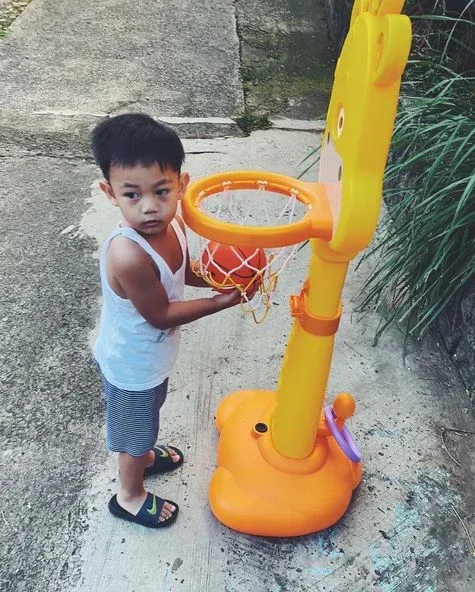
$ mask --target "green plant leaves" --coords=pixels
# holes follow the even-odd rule
[[[363,290],[359,309],[375,308],[384,314],[377,332],[376,339],[392,323],[404,323],[406,334],[420,338],[434,323],[440,315],[467,287],[474,278],[475,264],[475,160],[473,104],[464,100],[473,92],[474,79],[455,75],[448,69],[437,69],[445,76],[419,96],[406,95],[402,100],[393,136],[391,160],[385,175],[385,200],[388,205],[388,213],[383,222],[380,242],[364,256],[363,261],[377,257],[376,265]],[[417,85],[411,84],[408,88],[423,87],[420,77]]]

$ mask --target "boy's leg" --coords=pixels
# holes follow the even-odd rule
[[[119,452],[118,456],[119,466],[120,485],[119,492],[109,501],[109,510],[120,517],[127,518],[120,513],[121,509],[134,516],[138,515],[143,506],[148,494],[144,487],[143,481],[145,468],[153,464],[155,457],[151,443],[156,441],[159,427],[159,412],[166,396],[167,381],[155,388],[140,392],[123,390],[110,384],[101,373],[104,390],[104,396],[106,404],[106,437],[108,450],[119,451],[127,449],[133,453]],[[166,500],[161,500],[159,518],[160,523],[167,522],[178,513],[178,506]],[[142,454],[142,450],[149,448],[147,453]],[[172,450],[173,455],[177,454]]]
[[[144,468],[153,462],[154,452],[150,451],[142,456],[135,457],[123,452],[119,453],[120,487],[117,497],[117,501],[120,506],[135,516],[144,504],[147,494],[143,484],[143,476]],[[167,502],[163,506],[160,513],[159,521],[162,522],[169,518],[177,508],[173,505]]]

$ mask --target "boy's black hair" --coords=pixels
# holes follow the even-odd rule
[[[140,165],[147,166],[158,164],[162,169],[169,168],[179,173],[185,157],[183,146],[180,139],[173,129],[156,121],[148,115],[136,113],[128,113],[109,118],[101,122],[92,132],[92,149],[96,162],[101,169],[105,179],[109,180],[110,169],[111,165],[117,165],[125,167]]]

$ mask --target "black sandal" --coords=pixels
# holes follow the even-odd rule
[[[154,464],[144,469],[144,477],[156,474],[159,474],[174,470],[183,464],[184,457],[183,453],[178,449],[172,446],[165,446],[162,445],[152,448],[155,455]],[[177,461],[175,463],[167,449],[168,448],[172,449],[181,458]]]
[[[119,505],[116,494],[111,498],[108,504],[109,511],[114,515],[125,520],[139,524],[149,528],[161,528],[170,525],[175,522],[179,511],[179,507],[175,502],[161,498],[147,491],[147,498],[136,516],[132,514]],[[165,502],[172,504],[176,507],[171,516],[163,521],[159,521],[160,512]]]

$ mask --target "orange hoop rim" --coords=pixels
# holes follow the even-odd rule
[[[274,248],[288,246],[302,242],[310,238],[322,238],[329,241],[332,233],[332,218],[324,186],[318,183],[307,183],[288,176],[266,171],[243,170],[223,172],[202,178],[190,184],[182,200],[182,214],[187,225],[196,233],[206,238],[220,243],[242,247]],[[297,200],[308,206],[308,210],[301,220],[287,224],[272,227],[239,225],[218,220],[201,211],[200,204],[209,196],[224,192],[226,190],[249,189],[262,189],[290,197],[293,194]]]

